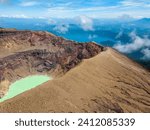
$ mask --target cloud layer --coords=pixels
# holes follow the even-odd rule
[[[120,16],[124,14],[126,14],[126,16],[130,15],[133,17],[150,17],[150,1],[148,0],[115,0],[110,2],[109,0],[44,0],[0,0],[0,15],[14,15],[16,12],[17,14],[20,12],[25,15],[27,16],[34,17],[43,17],[47,18],[52,17],[63,18],[74,17],[78,16],[83,15],[89,16],[93,18],[115,18]],[[6,3],[8,1],[12,4],[3,4],[1,3]],[[10,7],[12,8],[10,8],[6,7],[6,5]]]
[[[130,36],[132,40],[132,43],[123,44],[119,43],[115,44],[114,47],[116,49],[120,51],[120,52],[127,53],[131,53],[139,50],[146,47],[150,47],[150,39],[149,39],[146,37],[142,38],[138,36],[137,36],[135,32],[131,32],[133,33],[130,33]]]
[[[88,37],[89,40],[92,40],[98,37],[96,34],[92,34],[94,35],[90,34]]]
[[[144,56],[141,58],[145,60],[150,60],[150,48],[145,48],[147,49],[144,49],[140,52],[143,53]]]
[[[27,7],[34,6],[39,4],[41,4],[36,1],[27,1],[29,2],[24,2],[20,3],[20,6]]]
[[[77,18],[76,16],[76,21],[81,27],[84,31],[94,31],[93,25],[93,21],[90,17],[84,16],[78,16]]]
[[[52,29],[55,31],[59,33],[65,34],[66,33],[69,31],[69,25],[63,24],[59,25],[57,25]]]
[[[130,38],[131,36],[132,41],[131,43],[123,44],[119,42],[118,43],[114,45],[114,48],[123,53],[129,54],[135,52],[139,51],[140,52],[143,54],[143,58],[142,56],[141,59],[146,60],[150,60],[150,38],[149,40],[147,36],[146,36],[143,38],[140,37],[136,35],[135,31],[134,31],[130,33]]]

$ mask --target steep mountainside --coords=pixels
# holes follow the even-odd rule
[[[0,103],[0,112],[150,112],[150,73],[138,64],[129,59],[115,50],[109,48],[105,48],[94,43],[78,43],[61,38],[45,32],[18,31],[14,30],[8,31],[1,33],[0,43],[3,49],[0,52],[1,57],[0,64],[1,88],[3,88],[3,92],[2,97],[7,91],[10,83],[20,78],[33,74],[46,74],[51,75],[55,78],[31,90],[25,92],[9,100]],[[2,51],[9,52],[2,55]],[[11,49],[6,46],[9,45]],[[8,87],[1,87],[6,86]]]
[[[77,42],[67,40],[60,37],[57,37],[52,34],[45,32],[20,31],[19,31],[12,29],[7,30],[5,29],[1,29],[0,32],[0,57],[1,55],[0,62],[0,97],[3,97],[8,90],[10,84],[18,79],[25,77],[29,75],[38,74],[45,74],[50,75],[54,77],[56,77],[65,73],[80,63],[83,59],[87,59],[92,57],[104,50],[104,47],[98,45],[94,43],[75,43]]]

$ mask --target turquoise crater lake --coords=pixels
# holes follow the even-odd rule
[[[26,91],[36,87],[43,83],[48,81],[52,79],[51,77],[44,75],[36,75],[32,76],[29,76],[25,78],[23,78],[17,81],[12,84],[11,85],[8,92],[7,93],[4,97],[0,99],[0,102],[2,102],[9,99],[14,97]]]

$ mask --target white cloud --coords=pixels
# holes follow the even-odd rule
[[[58,25],[53,28],[53,30],[59,33],[65,34],[66,33],[67,33],[69,29],[69,25],[63,24],[62,25]]]
[[[124,0],[120,2],[121,5],[127,7],[148,7],[150,4],[150,2],[146,0]]]
[[[125,0],[120,2],[123,6],[140,6],[140,3],[135,1],[129,0]]]
[[[121,19],[119,20],[126,21],[130,21],[135,19],[131,16],[127,14],[123,14],[117,18]]]
[[[20,6],[28,7],[31,6],[38,5],[39,3],[35,1],[27,1],[29,2],[24,2],[20,3]]]
[[[56,21],[52,19],[48,19],[47,22],[47,24],[54,25],[52,24],[56,24]]]
[[[98,36],[94,34],[92,35],[91,33],[88,38],[90,40],[97,38]]]
[[[123,34],[123,30],[121,30],[117,35],[115,38],[117,39],[121,37]]]
[[[27,16],[23,14],[17,14],[15,15],[0,15],[0,17],[15,18],[33,18],[28,16]]]
[[[147,2],[149,0],[144,0],[145,1],[144,3],[143,0],[124,0],[120,0],[122,1],[117,4],[113,5],[103,5],[99,6],[95,5],[87,6],[79,5],[81,6],[77,7],[73,4],[75,2],[69,3],[68,3],[65,5],[60,4],[57,6],[49,6],[47,10],[44,15],[46,16],[44,17],[66,18],[70,17],[71,18],[76,17],[81,15],[84,16],[89,16],[92,18],[117,18],[122,15],[124,16],[124,20],[128,20],[132,18],[133,16],[134,18],[145,17],[150,17],[150,12],[149,14],[150,6],[150,2]],[[127,17],[130,16],[132,16],[131,17]],[[125,14],[127,15],[124,15]]]
[[[89,31],[94,31],[93,24],[93,19],[89,17],[85,16],[79,16],[75,18],[77,22],[81,27],[82,29],[86,31],[91,30]]]
[[[145,60],[150,60],[150,48],[146,48],[144,49],[140,52],[144,54],[145,55],[141,58]]]
[[[15,15],[11,17],[18,18],[31,18],[23,14],[20,15]]]
[[[22,2],[17,3],[12,1],[13,0],[0,0],[0,3],[8,3],[5,1],[8,1],[9,5],[14,4],[12,5],[17,5],[15,6],[11,6],[15,8],[12,10],[11,9],[6,12],[10,14],[15,13],[12,11],[17,9],[18,4],[19,5],[23,7],[31,7],[35,5],[40,5],[39,10],[37,10],[29,13],[33,16],[32,17],[38,16],[42,16],[46,18],[52,17],[55,18],[72,18],[80,15],[84,15],[89,16],[93,18],[119,18],[117,17],[124,14],[124,13],[136,18],[143,17],[150,17],[150,12],[149,14],[150,8],[150,1],[148,0],[118,0],[122,2],[120,2],[116,4],[105,4],[100,5],[100,4],[102,0],[97,1],[95,0],[91,0],[84,3],[89,3],[89,6],[85,5],[82,5],[83,2],[78,0],[74,1],[69,1],[69,0],[61,2],[60,0],[53,1],[53,0],[46,1],[36,0],[18,0]],[[0,11],[1,14],[5,12],[6,11]],[[26,12],[25,10],[24,13]]]
[[[133,33],[130,33],[130,36],[133,42],[131,43],[124,44],[118,43],[114,45],[114,48],[120,51],[120,52],[127,53],[131,53],[139,50],[145,47],[150,47],[150,39],[149,39],[146,37],[142,38],[138,36],[137,36],[135,32],[131,32]]]

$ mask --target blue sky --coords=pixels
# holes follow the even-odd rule
[[[150,0],[0,0],[0,16],[11,17],[35,18],[70,18],[82,15],[85,15],[94,18],[116,18],[125,14],[135,18],[150,17]]]

